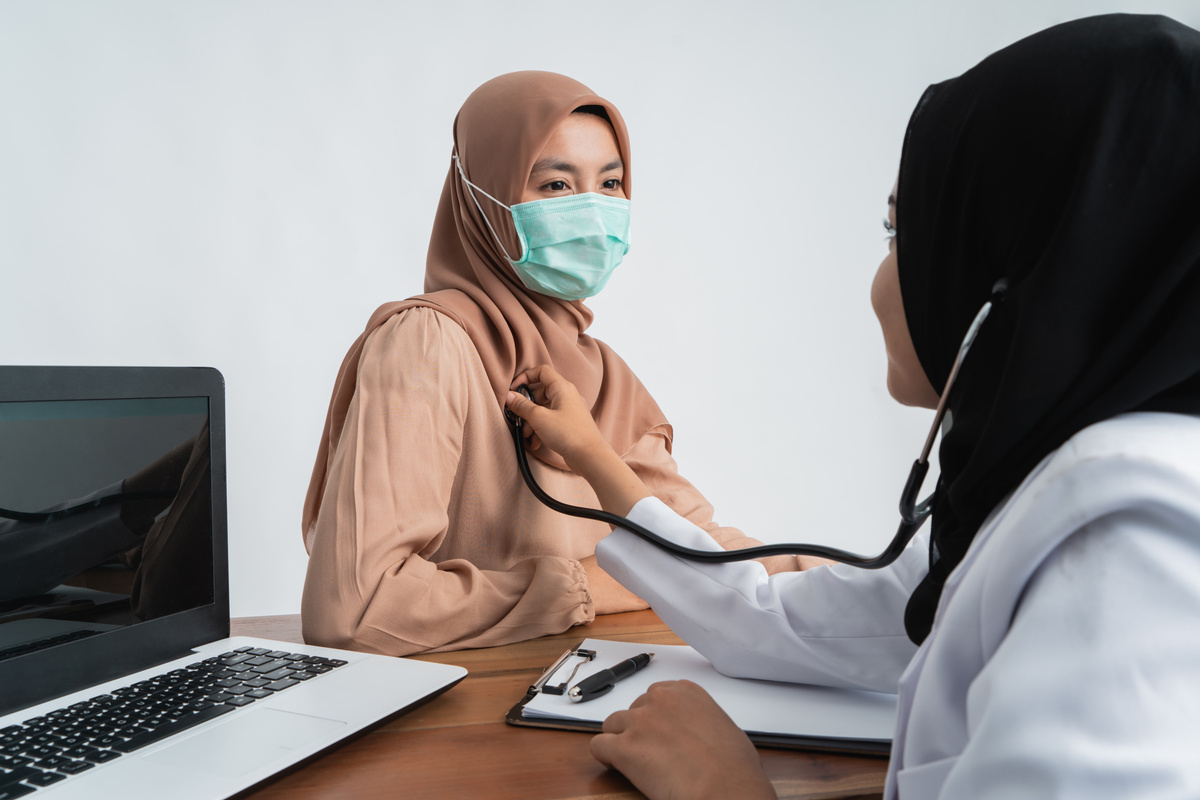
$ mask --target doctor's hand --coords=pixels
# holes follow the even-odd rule
[[[610,445],[596,426],[589,409],[575,386],[547,364],[529,369],[517,376],[512,386],[528,385],[533,395],[533,401],[510,391],[507,397],[507,407],[534,429],[529,448],[535,450],[544,445],[560,455],[572,472],[584,478],[592,487],[604,510],[624,516],[635,503],[651,494],[642,482]]]
[[[580,466],[585,466],[605,451],[612,450],[596,426],[589,409],[575,386],[547,364],[524,371],[515,378],[512,386],[528,385],[533,397],[532,402],[520,394],[509,392],[507,404],[509,410],[526,421],[525,432],[531,450],[536,450],[545,445],[563,457],[572,470],[581,474]]]
[[[591,740],[591,754],[600,762],[618,770],[651,800],[696,800],[706,798],[775,798],[776,794],[764,772],[756,750],[747,737],[701,687],[689,681],[656,682],[626,710],[614,713],[605,720],[601,733]]]

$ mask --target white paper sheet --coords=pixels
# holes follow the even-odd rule
[[[640,653],[652,652],[656,655],[650,664],[629,678],[617,683],[611,692],[595,700],[579,703],[565,697],[540,693],[525,705],[524,717],[592,721],[601,721],[614,712],[628,708],[652,683],[668,680],[688,679],[702,686],[744,731],[825,738],[891,741],[894,732],[897,699],[895,695],[853,690],[732,678],[719,674],[706,659],[689,646],[654,645],[587,639],[579,647],[598,651],[596,660],[581,665],[571,685],[598,671]],[[547,681],[551,684],[558,684],[568,677],[578,659],[572,659]]]

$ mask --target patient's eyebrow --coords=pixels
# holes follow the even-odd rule
[[[577,175],[580,171],[578,167],[568,162],[552,157],[540,160],[534,164],[531,170],[531,175],[542,172],[551,171],[565,172],[572,175]],[[609,172],[617,170],[623,170],[623,161],[619,158],[601,167],[601,172]]]
[[[531,174],[547,171],[553,171],[566,172],[573,175],[578,173],[578,168],[571,163],[552,158],[537,161],[532,167]]]
[[[894,194],[889,194],[887,201],[888,206],[894,207],[896,203],[895,196]]]

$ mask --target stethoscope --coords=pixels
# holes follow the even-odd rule
[[[917,498],[929,468],[928,459],[947,409],[947,401],[963,361],[994,302],[1005,292],[1006,282],[1002,280],[994,286],[992,296],[977,313],[960,346],[936,408],[935,416],[919,458],[913,463],[902,493],[899,506],[901,521],[896,534],[883,552],[874,557],[867,557],[828,546],[792,543],[765,545],[726,551],[697,550],[674,543],[619,515],[601,510],[571,505],[556,500],[543,491],[534,478],[528,463],[523,432],[524,421],[508,409],[504,410],[517,455],[518,466],[525,483],[536,498],[551,509],[570,516],[599,521],[623,528],[668,551],[689,560],[711,563],[725,563],[784,555],[805,555],[821,557],[865,569],[878,569],[888,566],[897,559],[932,512],[936,491],[918,504]],[[532,400],[532,392],[523,384],[515,390]]]

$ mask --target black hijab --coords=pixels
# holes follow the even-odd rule
[[[930,572],[911,597],[905,615],[908,635],[919,644],[928,634],[945,579],[963,557],[985,517],[1048,454],[1086,426],[1135,409],[1200,414],[1200,32],[1160,16],[1106,15],[1065,23],[1018,41],[957,78],[929,87],[916,108],[906,133],[897,192],[898,266],[908,324],[920,362],[935,388],[943,386],[965,331],[999,279],[1007,279],[1008,290],[984,324],[962,367],[949,401],[951,422],[940,447],[941,474],[933,516]]]

